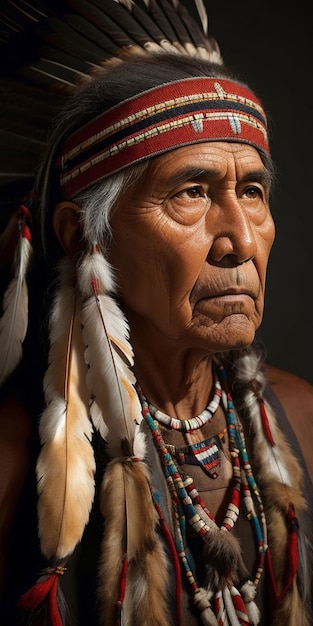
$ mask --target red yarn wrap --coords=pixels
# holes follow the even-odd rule
[[[27,239],[30,243],[32,240],[32,238],[30,230],[28,226],[26,225],[25,224],[22,228],[22,237]]]
[[[285,584],[280,593],[278,591],[274,573],[270,551],[268,549],[266,554],[268,569],[271,581],[274,597],[273,610],[277,609],[280,605],[284,597],[291,586],[297,574],[298,564],[298,523],[294,508],[292,504],[290,504],[287,513],[287,518],[289,534],[288,551],[289,560],[288,563],[288,576]]]
[[[123,559],[123,563],[121,575],[119,589],[119,596],[117,601],[115,605],[116,609],[116,615],[115,626],[121,626],[122,622],[122,608],[124,600],[126,589],[126,582],[128,567],[128,559],[126,554]]]
[[[265,407],[264,401],[262,397],[258,397],[258,401],[259,403],[262,422],[264,430],[266,437],[269,442],[271,446],[274,446],[275,444],[270,428],[268,418]]]
[[[31,214],[30,210],[26,204],[22,204],[19,206],[19,210],[26,218],[31,219]],[[29,200],[29,204],[31,204],[31,200]]]
[[[36,584],[29,590],[22,595],[19,602],[19,607],[24,610],[30,610],[35,609],[47,599],[49,602],[50,616],[51,622],[51,626],[63,626],[63,624],[59,610],[57,600],[58,581],[59,575],[55,573],[53,573],[45,580]]]
[[[32,215],[30,209],[35,199],[35,195],[33,192],[24,198],[24,202],[19,206],[19,214],[21,225],[21,233],[22,237],[27,239],[30,243],[32,240],[31,231],[26,223],[27,220],[32,221]]]

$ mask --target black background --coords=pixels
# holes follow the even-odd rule
[[[313,71],[312,66],[313,26],[308,4],[302,1],[291,4],[284,2],[243,2],[207,2],[210,32],[218,41],[225,63],[238,72],[248,83],[262,100],[270,117],[272,155],[277,169],[277,180],[274,190],[271,207],[276,226],[276,238],[270,259],[267,279],[265,315],[260,331],[267,348],[268,362],[299,375],[313,383],[313,325],[312,302],[313,278],[313,118],[312,93]]]

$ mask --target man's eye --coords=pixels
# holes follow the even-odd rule
[[[195,185],[182,190],[175,195],[178,197],[184,197],[184,196],[192,199],[197,198],[207,198],[207,195],[204,190],[201,186]]]
[[[208,185],[202,184],[193,184],[184,183],[187,185],[176,191],[173,190],[172,195],[168,198],[164,204],[167,214],[174,220],[179,223],[189,226],[193,225],[204,216],[210,207],[211,200],[207,193],[209,190]]]
[[[243,195],[250,199],[254,199],[258,197],[262,197],[263,196],[262,191],[259,187],[255,186],[251,186],[247,188],[246,188]]]

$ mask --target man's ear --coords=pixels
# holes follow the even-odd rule
[[[82,234],[82,230],[79,222],[80,216],[80,207],[73,202],[67,201],[63,201],[56,206],[53,217],[53,225],[54,231],[59,241],[67,256],[72,260],[84,250],[85,246]]]

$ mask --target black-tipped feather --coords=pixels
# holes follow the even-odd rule
[[[161,45],[166,41],[170,42],[174,42],[174,31],[168,28],[168,24],[160,24],[160,22],[151,15],[151,11],[149,6],[149,12],[146,10],[144,10],[133,2],[131,14],[136,21],[142,28],[144,32],[146,37],[150,37],[152,41]],[[163,26],[167,26],[164,30]],[[140,43],[140,40],[137,41]]]
[[[172,3],[168,0],[158,0],[158,2],[163,11],[165,15],[167,15],[174,30],[176,34],[176,37],[179,42],[185,46],[185,45],[190,43],[190,36],[185,26],[180,17],[179,11],[176,11]]]

